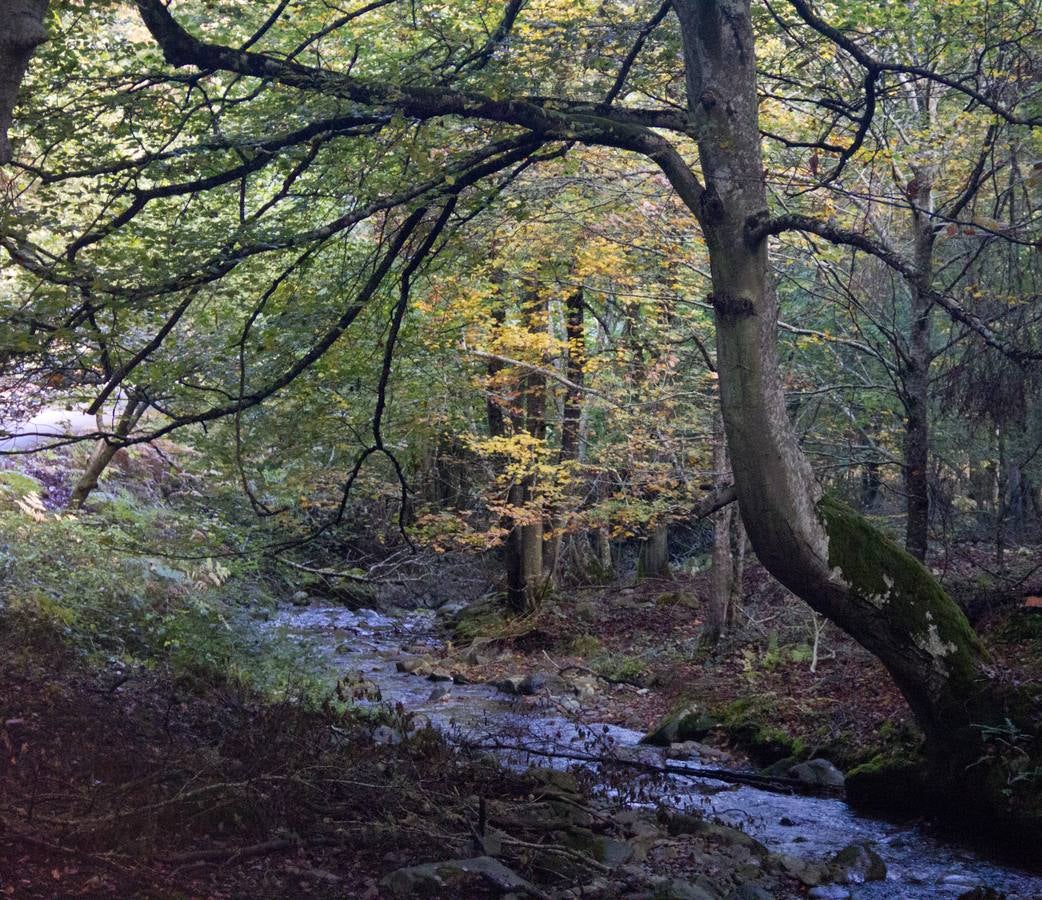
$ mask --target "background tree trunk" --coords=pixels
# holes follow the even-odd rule
[[[637,578],[671,578],[670,563],[668,549],[668,525],[661,524],[654,527],[650,535],[641,544],[637,568]]]
[[[9,129],[13,122],[13,112],[19,89],[34,51],[47,37],[43,22],[48,6],[48,0],[0,0],[0,164],[9,163],[12,157],[12,150],[9,139]]]

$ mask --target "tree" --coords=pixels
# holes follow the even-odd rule
[[[169,422],[127,442],[139,442],[193,423],[209,422],[259,404],[308,370],[359,317],[391,271],[398,271],[404,305],[411,275],[427,259],[459,198],[494,203],[495,190],[477,195],[467,190],[542,156],[566,152],[577,143],[622,150],[655,163],[694,216],[709,254],[721,403],[739,507],[753,550],[776,578],[872,651],[893,675],[925,733],[933,771],[994,810],[1004,802],[989,789],[988,766],[971,764],[981,757],[981,727],[1010,720],[1026,731],[1033,728],[1016,696],[991,678],[979,642],[960,611],[921,565],[855,514],[823,495],[787,416],[777,348],[778,297],[767,249],[771,236],[794,230],[871,252],[900,274],[914,279],[924,274],[862,232],[799,213],[772,215],[765,179],[757,93],[756,32],[749,0],[674,0],[685,71],[683,103],[622,103],[635,62],[669,9],[663,5],[635,31],[605,94],[595,68],[581,72],[565,65],[578,97],[547,97],[548,70],[542,67],[555,42],[520,41],[525,58],[514,60],[508,39],[518,26],[522,4],[511,2],[482,41],[447,39],[445,34],[467,34],[468,12],[451,7],[430,52],[422,28],[403,40],[402,57],[356,63],[346,45],[335,43],[308,63],[300,57],[312,44],[387,2],[373,4],[330,24],[307,20],[272,39],[271,50],[252,49],[277,23],[284,5],[252,31],[205,26],[202,39],[185,28],[159,0],[137,0],[142,18],[170,64],[187,72],[163,81],[164,90],[216,73],[228,102],[211,124],[215,137],[190,149],[211,162],[206,175],[174,182],[163,176],[167,150],[151,150],[120,171],[152,172],[157,178],[117,196],[119,212],[75,238],[58,265],[26,234],[4,235],[0,243],[19,264],[51,284],[100,285],[110,297],[157,302],[198,286],[228,284],[242,264],[321,245],[354,224],[381,214],[386,236],[361,268],[366,273],[346,310],[299,355],[266,356],[265,380],[200,410],[169,408]],[[232,240],[211,253],[174,251],[177,270],[158,260],[159,277],[138,265],[123,268],[147,278],[148,290],[131,289],[125,277],[100,279],[90,268],[106,261],[100,251],[83,263],[76,253],[143,224],[171,197],[199,198],[220,185],[254,184],[269,165],[284,166],[283,184],[309,177],[314,158],[319,172],[339,172],[346,160],[368,172],[364,152],[328,153],[328,142],[373,148],[377,140],[387,168],[375,191],[368,182],[358,188],[369,204],[314,227],[296,209],[275,229],[258,228],[245,203],[228,227]],[[878,58],[799,0],[790,1],[801,21],[864,71],[864,97],[859,107],[846,106],[846,143],[829,145],[841,169],[857,151],[871,123],[880,82],[893,73],[939,81],[1013,125],[1037,125],[1038,119],[1011,107],[986,78],[987,67],[969,63],[966,76],[953,77]],[[254,142],[230,142],[225,120],[248,108],[254,90],[262,116],[276,119],[295,110],[293,128]],[[950,315],[998,344],[991,327],[952,298],[934,291],[930,298]],[[366,453],[388,452],[379,428],[387,377],[382,378],[371,446]],[[580,6],[564,13],[560,27],[567,32],[591,12]],[[386,376],[397,333],[393,327],[382,367]],[[413,128],[424,134],[427,144],[404,141]],[[684,155],[697,146],[699,175]],[[279,180],[269,170],[266,182],[279,198]],[[73,310],[73,327],[84,317]]]

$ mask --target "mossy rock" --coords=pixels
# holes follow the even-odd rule
[[[724,707],[719,714],[720,725],[734,744],[748,754],[761,765],[768,765],[787,759],[791,765],[806,759],[808,750],[803,739],[791,736],[782,729],[765,721],[769,714],[765,704],[760,698],[741,698]]]
[[[720,724],[720,719],[694,705],[687,705],[669,714],[650,732],[641,739],[641,743],[654,746],[668,746],[673,743],[702,740],[712,730]]]

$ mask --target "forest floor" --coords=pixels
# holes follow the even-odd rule
[[[0,896],[20,898],[91,897],[207,898],[358,897],[422,896],[436,898],[519,896],[568,897],[724,897],[745,884],[747,897],[797,897],[804,891],[778,858],[740,831],[687,815],[638,812],[590,796],[589,786],[564,772],[535,769],[523,774],[504,769],[488,756],[459,751],[431,729],[413,730],[397,745],[379,741],[379,722],[396,724],[392,713],[373,719],[332,698],[315,706],[300,695],[278,703],[227,684],[204,689],[159,668],[86,665],[60,648],[15,648],[5,642],[0,662]],[[480,872],[438,872],[443,886],[430,882],[422,863],[479,858]]]
[[[845,770],[881,757],[894,758],[915,752],[920,740],[907,703],[877,659],[786,591],[755,564],[746,573],[743,605],[734,629],[713,647],[700,643],[709,589],[708,574],[618,583],[547,601],[539,612],[515,620],[481,607],[467,611],[455,627],[457,645],[446,650],[452,668],[473,681],[498,681],[510,676],[586,671],[599,689],[584,701],[584,716],[648,732],[677,708],[699,709],[718,724],[706,737],[707,742],[766,766],[787,758],[825,757]],[[1030,569],[1030,557],[1014,561],[1003,589],[979,590],[980,563],[988,551],[967,546],[953,565],[955,594],[968,597],[969,610],[997,671],[1042,695],[1042,577]]]

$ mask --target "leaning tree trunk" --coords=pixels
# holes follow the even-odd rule
[[[131,397],[116,423],[112,438],[102,438],[97,441],[87,466],[72,491],[68,503],[69,509],[81,509],[92,491],[97,487],[101,476],[121,446],[120,439],[126,438],[141,418],[148,406],[147,401]]]
[[[925,734],[934,771],[961,782],[984,778],[983,768],[966,769],[981,753],[981,723],[1001,722],[1006,711],[1001,694],[987,680],[982,646],[960,610],[919,562],[846,507],[823,497],[787,417],[777,355],[776,330],[778,304],[765,241],[749,237],[768,213],[759,130],[753,31],[748,0],[674,0],[682,31],[690,112],[699,135],[698,148],[705,189],[695,207],[710,254],[721,401],[740,511],[754,551],[771,574],[816,610],[837,624],[882,661],[905,696]]]
[[[13,121],[13,112],[19,89],[35,49],[47,39],[43,21],[48,5],[48,0],[0,0],[0,86],[0,165],[11,161],[12,153],[9,138],[9,129]]]

